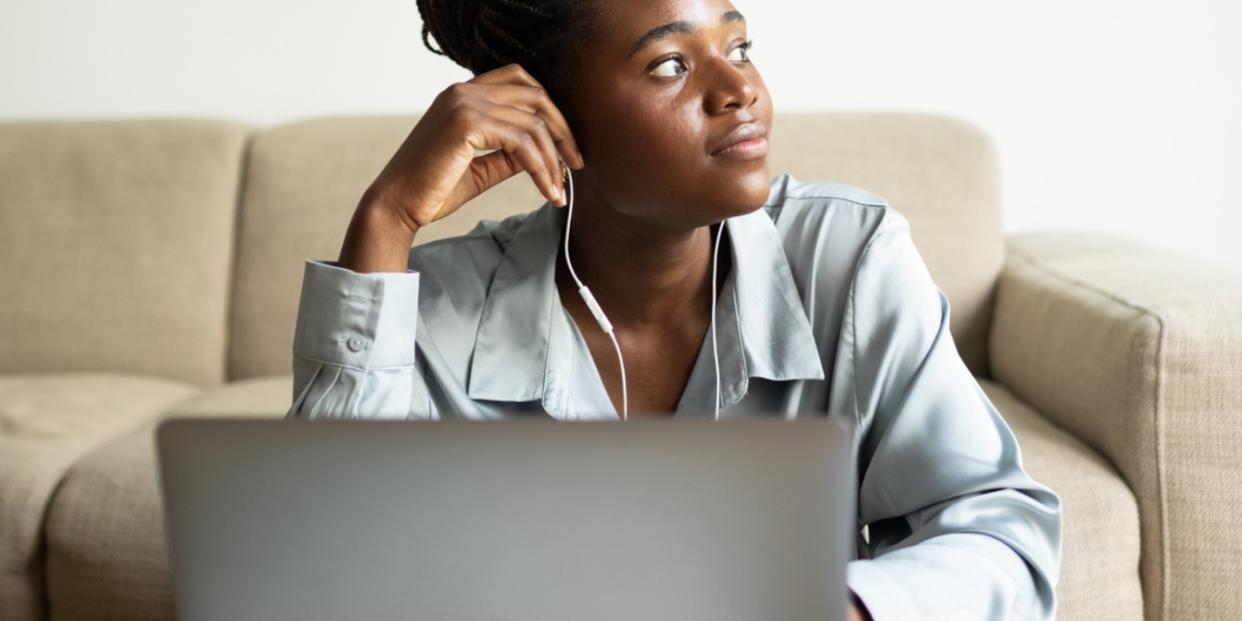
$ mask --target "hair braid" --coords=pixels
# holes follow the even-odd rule
[[[480,27],[476,32],[476,39],[480,46],[484,46],[491,50],[495,50],[495,46],[488,43],[488,38],[484,32],[494,38],[495,43],[504,48],[504,52],[496,53],[494,57],[499,66],[513,62],[517,62],[527,67],[537,56],[535,52],[504,30],[505,16],[486,6],[479,15],[479,23]]]
[[[466,21],[477,14],[480,0],[417,0],[417,5],[423,22],[422,37],[425,46],[434,53],[448,57],[457,63],[469,69],[472,61],[466,42],[473,42],[474,25]],[[439,49],[432,47],[430,38],[433,34]],[[456,11],[446,7],[455,7]]]
[[[416,0],[423,22],[421,35],[425,46],[434,53],[445,56],[477,75],[511,63],[520,64],[551,91],[559,90],[570,82],[578,69],[577,45],[589,36],[594,23],[593,1],[585,0]],[[432,47],[433,37],[438,47]]]

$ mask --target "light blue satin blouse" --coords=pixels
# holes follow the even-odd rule
[[[801,182],[787,175],[774,179],[765,207],[725,222],[734,259],[716,306],[722,392],[721,418],[767,415],[853,417],[858,431],[858,525],[870,534],[848,566],[847,583],[878,621],[917,619],[1052,619],[1061,552],[1061,512],[1059,496],[1026,475],[1014,435],[960,358],[949,331],[949,300],[933,281],[913,243],[908,220],[879,197],[855,187],[831,182]],[[469,234],[414,247],[405,273],[357,273],[325,260],[306,261],[293,350],[294,390],[288,417],[449,418],[488,419],[530,415],[569,420],[618,418],[578,326],[562,306],[553,274],[566,211],[548,205],[501,221],[483,221]],[[710,340],[706,338],[674,416],[711,419],[716,380]]]

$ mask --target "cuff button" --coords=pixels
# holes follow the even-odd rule
[[[352,351],[357,352],[362,350],[365,348],[366,344],[365,340],[358,336],[351,336],[347,341],[347,347]]]

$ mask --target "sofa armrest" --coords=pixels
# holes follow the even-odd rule
[[[1242,530],[1237,528],[1242,510],[1242,321],[1242,272],[1115,238],[1095,235],[1038,233],[1009,236],[1006,264],[999,280],[989,346],[994,379],[1112,461],[1138,498],[1142,528],[1141,570],[1147,619],[1242,618],[1242,590],[1221,587],[1242,574]]]

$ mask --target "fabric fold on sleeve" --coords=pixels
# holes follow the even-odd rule
[[[418,309],[419,273],[411,269],[403,273],[359,273],[340,266],[336,261],[306,260],[293,345],[294,398],[286,417],[406,418],[409,414],[415,379],[415,343]]]
[[[936,286],[915,247],[905,218],[891,209],[858,264],[845,329],[851,330],[856,412],[860,422],[858,518],[870,531],[866,554],[849,564],[847,582],[877,621],[908,619],[996,620],[1001,619],[1054,619],[1061,550],[1061,506],[1056,493],[1031,479],[1023,468],[1017,439],[960,358],[949,330],[950,311],[947,296]]]

